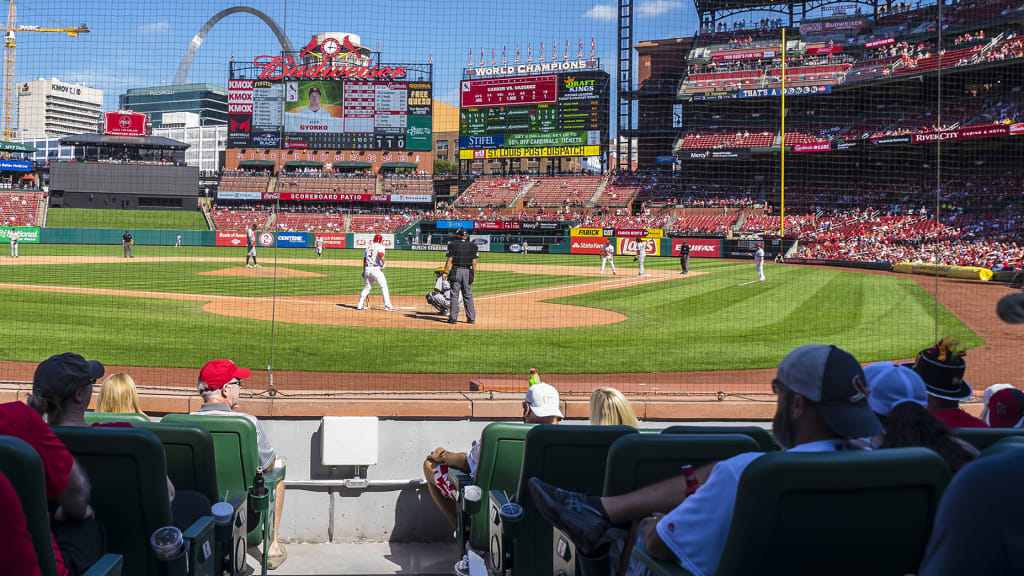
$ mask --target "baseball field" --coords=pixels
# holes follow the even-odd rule
[[[134,259],[123,259],[120,246],[24,245],[19,259],[0,257],[0,305],[4,311],[1,361],[31,363],[67,349],[118,366],[196,368],[212,357],[230,357],[241,365],[310,374],[318,389],[327,389],[344,373],[435,374],[518,374],[532,367],[549,374],[590,374],[718,372],[735,381],[746,370],[772,368],[792,347],[809,342],[835,343],[864,361],[910,358],[941,335],[952,335],[974,349],[986,340],[945,304],[943,295],[972,288],[930,286],[935,279],[825,268],[767,264],[765,282],[758,282],[750,261],[692,259],[689,275],[680,274],[677,259],[647,258],[647,276],[639,277],[631,257],[615,257],[619,275],[600,274],[598,256],[482,253],[474,289],[478,314],[477,323],[450,325],[423,298],[434,285],[433,267],[443,264],[444,252],[389,251],[385,272],[397,312],[386,312],[377,287],[371,293],[371,310],[355,309],[362,283],[359,250],[327,250],[320,260],[313,249],[259,249],[260,268],[245,268],[241,248],[136,246]]]

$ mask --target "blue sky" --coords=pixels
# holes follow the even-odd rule
[[[531,0],[499,1],[490,0],[439,2],[400,0],[384,1],[290,0],[273,2],[258,0],[246,4],[263,11],[280,23],[295,46],[303,46],[315,32],[349,32],[360,36],[363,44],[375,49],[380,42],[385,61],[423,62],[434,56],[434,98],[457,104],[457,82],[472,50],[476,62],[483,48],[488,62],[492,46],[499,61],[502,45],[507,46],[511,62],[517,41],[525,60],[527,43],[532,45],[535,59],[542,41],[549,59],[551,42],[558,41],[560,58],[569,39],[571,56],[575,56],[581,38],[588,53],[592,36],[605,69],[615,75],[617,3],[606,0],[569,0],[558,2]],[[18,33],[16,80],[23,81],[49,76],[105,90],[105,109],[117,109],[117,96],[126,89],[170,83],[188,43],[199,28],[218,11],[241,3],[221,0],[166,0],[143,3],[118,0],[23,0],[18,3],[18,23],[54,28],[86,23],[93,32],[75,39],[58,34]],[[275,37],[256,16],[236,13],[214,26],[198,53],[189,76],[189,82],[207,82],[226,87],[228,58],[244,60],[279,50]],[[692,3],[679,0],[635,0],[634,41],[692,35],[698,25]]]

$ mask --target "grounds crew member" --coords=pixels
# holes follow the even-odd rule
[[[461,298],[465,307],[467,319],[470,324],[475,323],[476,314],[471,287],[475,279],[475,264],[478,257],[478,247],[468,240],[468,232],[464,229],[458,229],[457,238],[448,244],[447,255],[445,270],[451,283],[451,293],[450,300],[453,304],[450,308],[448,323],[453,324],[457,323],[459,308],[458,303]]]
[[[124,258],[133,258],[133,253],[132,248],[133,242],[133,238],[129,231],[125,229],[125,232],[122,238]]]

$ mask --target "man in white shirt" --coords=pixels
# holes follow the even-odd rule
[[[309,89],[308,94],[309,106],[297,113],[301,121],[308,121],[325,120],[331,116],[326,109],[321,108],[320,104],[321,100],[321,91],[319,87],[314,86]]]
[[[10,254],[12,258],[18,258],[18,247],[19,233],[13,228],[11,228],[8,233],[10,244]]]
[[[646,238],[641,237],[637,239],[636,258],[639,263],[639,269],[638,276],[645,276],[644,265],[646,254]]]
[[[601,268],[600,273],[603,274],[605,270],[606,264],[611,266],[612,274],[616,275],[617,273],[614,262],[614,258],[615,248],[610,238],[601,250]]]
[[[529,481],[531,493],[539,513],[569,535],[583,554],[590,554],[607,541],[610,525],[642,519],[640,533],[651,556],[668,561],[674,561],[694,575],[710,575],[716,572],[729,531],[740,477],[746,467],[764,453],[754,452],[740,455],[697,470],[697,479],[704,484],[694,493],[687,497],[687,484],[682,477],[675,477],[620,496],[600,498],[561,490],[534,478]],[[859,448],[849,440],[885,433],[867,401],[867,390],[861,366],[852,355],[834,346],[806,345],[794,349],[780,362],[772,386],[777,395],[776,413],[772,423],[776,443],[784,450],[804,452],[824,452]]]
[[[754,254],[755,269],[758,275],[758,281],[764,281],[765,278],[763,270],[764,258],[764,251],[761,243],[756,243],[755,246],[757,249]]]
[[[363,278],[365,283],[356,309],[362,310],[366,309],[365,300],[372,288],[372,283],[376,282],[380,287],[385,305],[385,310],[390,312],[396,310],[391,303],[387,281],[383,273],[385,265],[385,249],[382,244],[383,238],[381,234],[375,234],[372,243],[365,249],[363,263]]]

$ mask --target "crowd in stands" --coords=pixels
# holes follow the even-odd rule
[[[499,208],[505,206],[520,194],[525,186],[531,185],[531,177],[526,175],[506,177],[479,177],[473,183],[457,200],[456,204],[460,206],[484,206],[494,208]]]
[[[39,207],[43,194],[39,192],[20,191],[15,193],[0,193],[0,225],[9,226],[33,226],[37,224]]]

